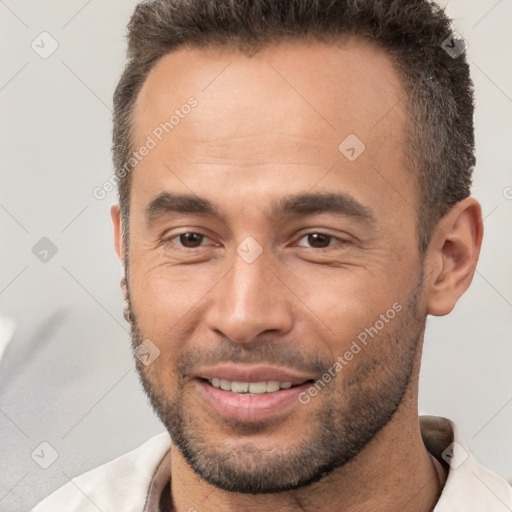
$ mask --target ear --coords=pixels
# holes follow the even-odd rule
[[[115,251],[120,260],[124,263],[123,237],[122,236],[122,224],[119,205],[113,205],[110,210],[113,227]]]
[[[483,224],[481,207],[476,199],[469,197],[458,203],[440,220],[432,238],[428,251],[426,270],[434,269],[427,278],[427,313],[436,316],[442,316],[451,312],[458,300],[467,289],[472,281],[480,252],[483,234]]]

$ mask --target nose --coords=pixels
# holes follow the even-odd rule
[[[293,324],[293,309],[291,301],[291,293],[278,277],[276,271],[271,269],[266,257],[262,254],[257,260],[249,263],[244,260],[236,253],[233,258],[233,264],[231,269],[212,290],[211,303],[206,316],[207,324],[209,328],[237,343],[246,344],[263,334],[281,335],[290,331]]]

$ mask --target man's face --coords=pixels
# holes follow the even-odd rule
[[[315,480],[358,454],[393,416],[417,371],[417,357],[424,325],[425,310],[421,290],[422,269],[416,229],[419,195],[412,171],[405,167],[404,105],[406,97],[398,75],[386,54],[370,45],[353,40],[340,47],[318,44],[280,44],[250,56],[230,50],[179,50],[161,59],[151,72],[137,100],[134,118],[135,149],[147,144],[149,135],[156,143],[133,171],[127,256],[134,344],[147,340],[161,352],[151,365],[137,364],[147,393],[185,459],[202,478],[221,488],[241,492],[269,492],[294,488]],[[179,120],[167,134],[161,127],[178,108]],[[198,104],[190,108],[182,108],[192,96]]]

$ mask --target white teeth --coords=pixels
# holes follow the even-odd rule
[[[228,391],[235,393],[243,393],[260,394],[278,391],[280,389],[288,389],[292,387],[292,383],[290,382],[271,381],[251,382],[243,382],[231,381],[224,379],[214,378],[209,381],[213,387]]]
[[[223,379],[221,379],[220,382],[220,388],[223,390],[227,391],[231,391],[231,382],[227,380]]]
[[[237,393],[247,393],[247,390],[248,392],[250,386],[249,383],[245,382],[235,382],[235,381],[231,383],[231,391]]]
[[[266,387],[266,391],[268,392],[272,392],[276,391],[280,389],[280,385],[279,381],[268,381]]]
[[[251,382],[249,385],[249,393],[259,394],[263,394],[267,391],[267,387],[266,382],[262,381],[264,382]]]

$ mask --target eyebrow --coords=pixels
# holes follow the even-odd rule
[[[179,194],[163,192],[150,202],[146,209],[146,220],[150,223],[169,213],[191,213],[207,215],[212,215],[221,218],[222,216],[215,204],[208,200],[191,194]]]
[[[287,196],[273,203],[273,213],[277,216],[283,216],[289,214],[307,215],[325,213],[333,213],[372,223],[376,223],[376,217],[370,208],[357,201],[354,197],[347,193],[308,193],[304,194]]]
[[[362,204],[349,194],[345,193],[306,193],[286,196],[273,202],[271,212],[274,217],[280,217],[290,215],[308,215],[324,213],[333,213],[372,223],[376,221],[375,215],[369,207]],[[220,219],[224,217],[217,205],[209,200],[190,194],[178,194],[167,192],[163,192],[153,199],[146,208],[146,220],[150,223],[169,213],[198,214],[214,216]]]

